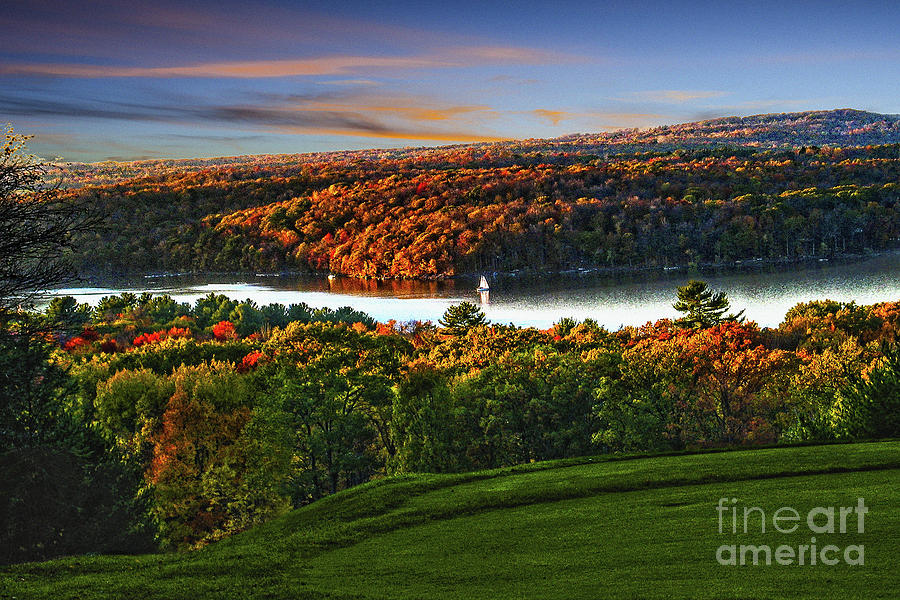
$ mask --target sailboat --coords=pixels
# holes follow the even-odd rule
[[[485,277],[482,274],[479,286],[477,289],[478,292],[488,292],[490,289],[487,281]]]

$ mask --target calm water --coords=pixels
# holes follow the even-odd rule
[[[664,276],[558,276],[540,281],[503,277],[492,280],[489,302],[481,304],[491,322],[547,327],[564,317],[592,318],[608,328],[616,329],[622,325],[639,325],[658,318],[678,316],[671,306],[675,296],[675,288],[690,278],[704,278],[713,288],[727,292],[734,310],[745,309],[746,316],[763,326],[776,326],[789,308],[798,302],[816,299],[851,300],[861,304],[900,299],[900,256],[900,252],[850,264],[819,263],[802,268],[754,270],[737,273],[671,273]],[[449,305],[465,300],[480,303],[476,281],[426,282],[362,282],[354,279],[266,276],[141,278],[105,288],[95,287],[57,289],[53,295],[73,295],[80,302],[96,304],[102,297],[124,291],[169,294],[179,302],[191,302],[212,292],[240,300],[249,298],[260,304],[305,302],[311,306],[335,308],[349,306],[367,313],[379,321],[416,319],[437,321]]]

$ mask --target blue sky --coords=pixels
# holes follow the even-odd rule
[[[639,2],[342,2],[119,0],[88,1],[26,0],[5,5],[0,26],[0,123],[10,121],[18,132],[36,135],[29,147],[40,156],[78,161],[319,151],[537,137],[674,123],[714,117],[850,107],[885,113],[900,113],[900,2]]]

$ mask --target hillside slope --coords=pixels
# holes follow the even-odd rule
[[[768,148],[824,145],[853,146],[900,143],[900,115],[883,114],[851,109],[828,110],[721,117],[701,121],[639,129],[625,129],[609,132],[572,134],[550,139],[534,139],[435,147],[400,148],[271,155],[252,155],[190,159],[163,159],[92,163],[55,163],[49,176],[61,179],[66,186],[103,185],[135,178],[249,167],[266,169],[295,168],[305,164],[345,162],[401,160],[410,158],[438,160],[447,155],[465,153],[480,156],[487,152],[524,152],[528,151],[598,153],[726,144]]]
[[[643,129],[633,129],[601,135],[581,134],[555,140],[561,145],[564,139],[577,146],[589,143],[667,145],[676,144],[685,146],[726,144],[768,148],[829,145],[848,146],[895,143],[900,142],[900,115],[881,114],[851,109],[761,114],[742,117],[732,116],[687,123]]]
[[[73,259],[84,274],[108,275],[159,272],[329,272],[353,277],[437,279],[468,273],[523,270],[540,272],[579,269],[634,269],[728,263],[752,259],[778,261],[884,251],[896,245],[900,228],[900,155],[895,145],[845,149],[819,148],[764,150],[734,147],[623,154],[606,157],[576,153],[471,153],[471,148],[439,157],[344,164],[340,162],[268,170],[232,169],[159,177],[73,191],[107,218],[105,229],[78,238]]]
[[[19,598],[384,598],[893,598],[900,582],[895,553],[900,544],[900,441],[862,444],[771,449],[626,459],[589,458],[462,475],[412,475],[381,480],[334,495],[246,533],[195,553],[128,557],[79,557],[0,570],[0,597]],[[758,519],[750,519],[750,533],[741,536],[718,532],[716,505],[723,498],[735,498],[739,507],[759,506],[770,516],[780,507],[792,507],[805,516],[814,506],[856,506],[861,497],[869,511],[860,534],[853,514],[846,534],[811,533],[806,526],[791,534],[760,532]],[[839,546],[864,545],[864,564],[722,566],[716,560],[717,547],[726,544]]]
[[[847,110],[733,117],[656,128],[487,144],[322,154],[249,156],[213,159],[70,165],[66,183],[104,218],[106,227],[77,239],[73,259],[82,275],[101,277],[166,272],[321,272],[371,279],[441,279],[464,274],[524,270],[540,272],[580,269],[635,269],[724,264],[752,259],[784,261],[883,251],[896,245],[900,224],[897,188],[900,168],[900,117]]]

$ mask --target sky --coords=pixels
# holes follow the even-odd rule
[[[7,0],[0,12],[0,125],[9,121],[18,133],[34,135],[29,150],[45,158],[84,161],[184,158],[417,146],[555,136],[677,123],[723,116],[849,108],[900,114],[900,1],[759,1],[749,2],[605,1],[433,2],[348,1]]]

